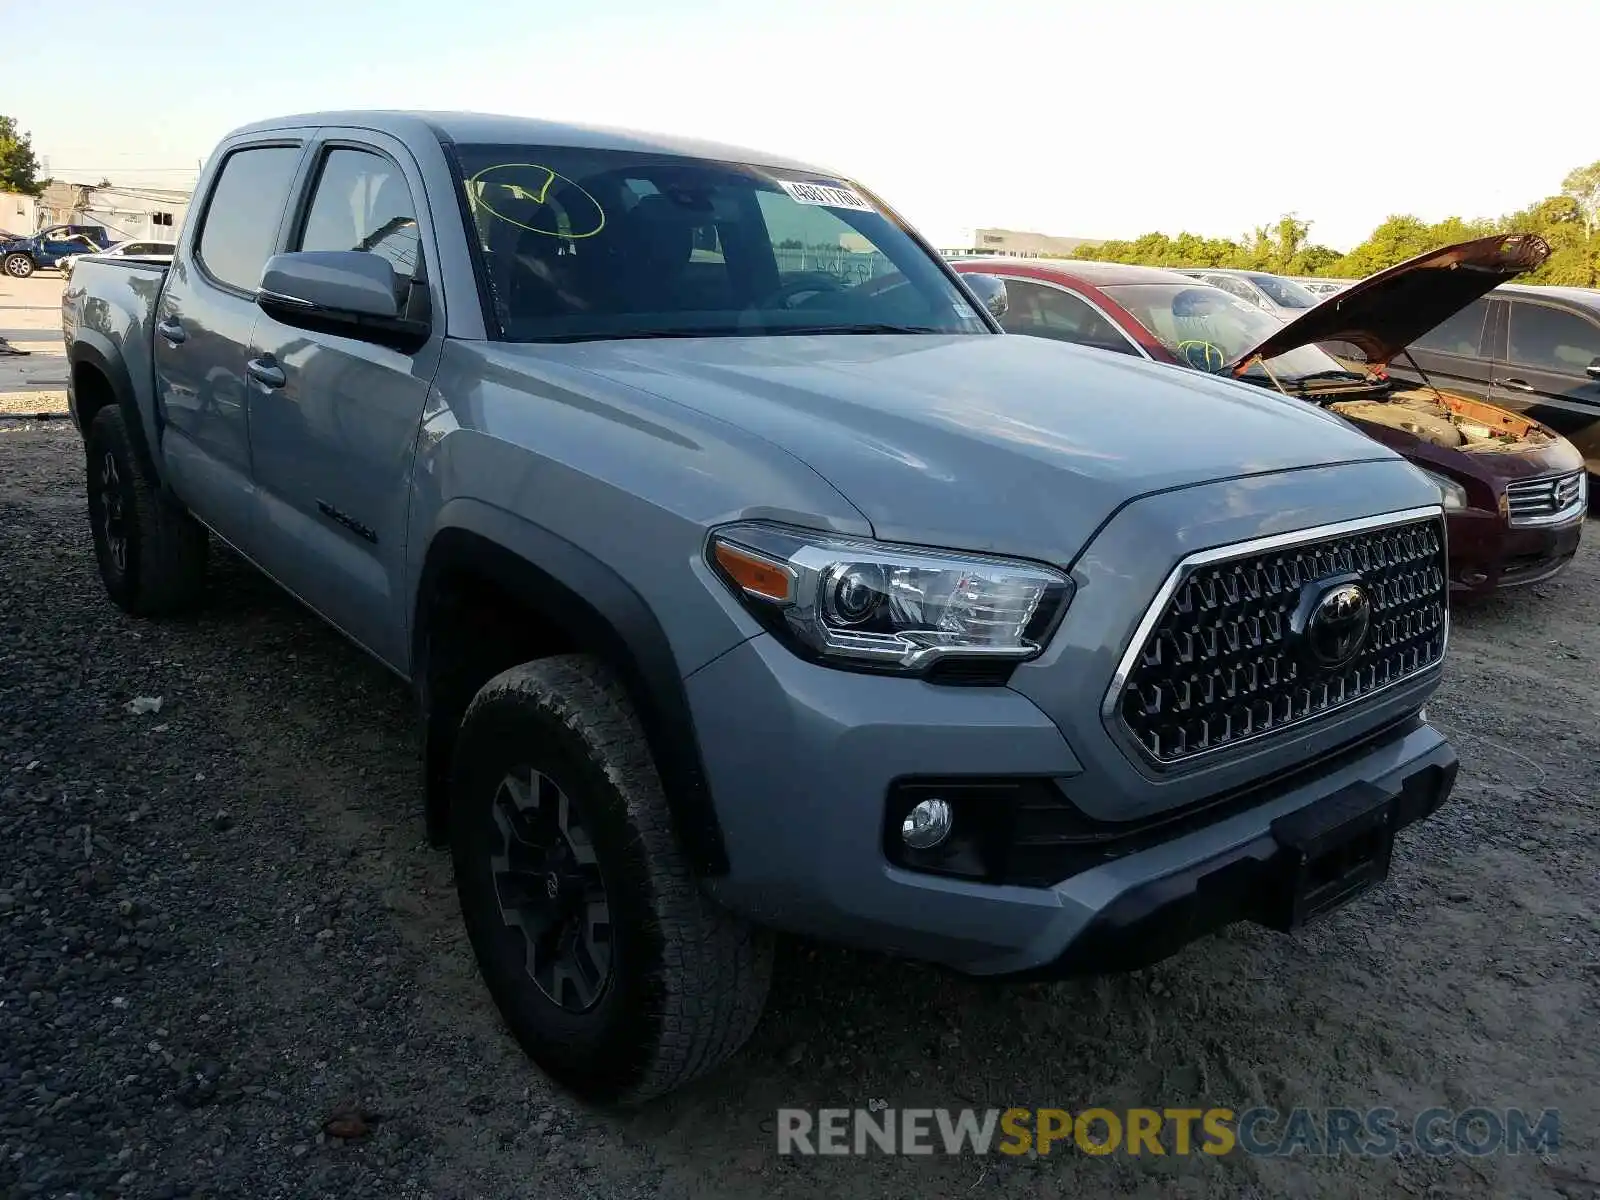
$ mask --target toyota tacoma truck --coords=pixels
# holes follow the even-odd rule
[[[350,112],[284,118],[239,129],[217,147],[171,262],[86,258],[62,296],[72,415],[85,443],[93,547],[110,600],[133,615],[159,618],[197,601],[212,537],[223,540],[411,685],[420,711],[426,829],[451,852],[463,918],[486,986],[521,1046],[563,1085],[599,1102],[636,1103],[710,1071],[750,1036],[769,988],[774,934],[788,931],[1007,979],[1135,968],[1238,919],[1292,931],[1386,878],[1396,830],[1437,810],[1453,787],[1458,759],[1423,709],[1441,674],[1449,619],[1440,490],[1413,467],[1337,418],[1237,382],[1002,332],[1003,284],[958,276],[881,198],[845,175],[763,153],[638,133],[488,116]]]

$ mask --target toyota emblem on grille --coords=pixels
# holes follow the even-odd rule
[[[1366,589],[1358,582],[1345,582],[1329,588],[1318,597],[1311,608],[1304,632],[1306,648],[1318,664],[1330,668],[1342,667],[1358,655],[1364,645],[1372,614],[1372,604]]]

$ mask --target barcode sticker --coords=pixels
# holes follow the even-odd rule
[[[875,211],[871,205],[851,189],[831,184],[778,180],[779,185],[798,203],[811,205],[842,208],[865,212]]]

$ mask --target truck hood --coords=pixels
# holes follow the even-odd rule
[[[611,341],[517,347],[540,360],[580,369],[724,421],[777,445],[823,476],[870,521],[877,537],[1070,559],[1117,508],[1140,495],[1234,477],[1396,457],[1335,416],[1252,386],[1121,355],[1030,337],[1003,335],[838,335]]]
[[[1433,250],[1374,274],[1331,296],[1237,356],[1224,370],[1236,373],[1255,358],[1269,360],[1302,346],[1325,341],[1343,341],[1359,347],[1370,365],[1383,365],[1421,336],[1500,284],[1541,265],[1552,251],[1543,239],[1533,234],[1498,234]]]

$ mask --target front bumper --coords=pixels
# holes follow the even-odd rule
[[[1058,960],[1024,974],[1034,978],[1135,969],[1166,958],[1191,942],[1236,921],[1250,920],[1287,933],[1305,923],[1298,880],[1300,853],[1278,817],[1250,841],[1182,869],[1128,888],[1086,924]],[[1352,801],[1364,811],[1373,810],[1386,830],[1385,837],[1432,814],[1448,799],[1457,775],[1458,761],[1448,742],[1440,745],[1380,780],[1352,785],[1286,815],[1319,818],[1321,811]],[[1388,874],[1388,845],[1385,841],[1381,855],[1337,902],[1342,903]]]
[[[1480,595],[1504,588],[1533,584],[1552,577],[1570,564],[1578,550],[1584,523],[1582,514],[1566,524],[1544,527],[1513,527],[1502,514],[1476,509],[1449,512],[1447,519],[1451,589],[1456,595]]]
[[[969,974],[998,976],[1121,969],[1163,956],[1203,933],[1236,919],[1277,920],[1260,899],[1285,868],[1282,820],[1334,805],[1357,789],[1390,808],[1394,828],[1421,819],[1444,802],[1454,781],[1457,758],[1441,734],[1413,715],[1290,774],[1270,778],[1206,816],[1173,821],[1165,834],[1140,836],[1137,846],[1044,886],[975,882],[893,866],[883,851],[885,803],[896,781],[932,777],[1047,777],[1063,781],[1066,793],[1083,770],[1057,727],[1029,699],[1006,687],[943,687],[914,680],[842,672],[801,661],[766,634],[750,640],[692,675],[686,684],[700,730],[740,730],[738,737],[701,738],[708,781],[727,846],[731,870],[705,886],[722,905],[758,923],[819,938],[943,964]]]

